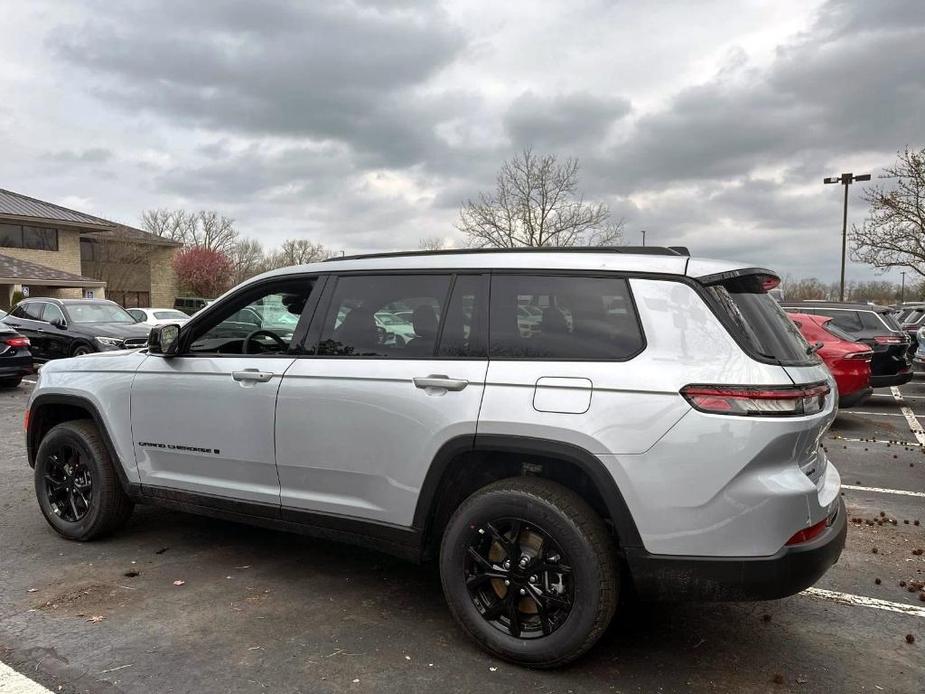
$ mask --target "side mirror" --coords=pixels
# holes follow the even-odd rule
[[[150,354],[157,354],[168,356],[175,354],[178,346],[178,342],[180,327],[178,324],[165,324],[167,325],[156,326],[150,331],[148,339],[148,350]]]
[[[62,330],[66,330],[68,326],[66,321],[63,319],[56,319],[51,322],[51,325],[56,328]]]

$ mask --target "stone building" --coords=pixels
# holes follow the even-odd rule
[[[127,307],[172,307],[177,294],[177,282],[172,266],[173,257],[180,244],[144,231],[0,188],[0,308],[8,309],[16,292],[31,296],[50,296],[62,298],[109,298]]]

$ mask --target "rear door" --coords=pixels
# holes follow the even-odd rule
[[[475,435],[487,366],[484,343],[488,276],[439,274],[349,274],[330,280],[325,310],[312,325],[310,355],[298,357],[282,379],[277,408],[276,447],[283,513],[298,516],[301,512],[331,513],[410,526],[424,477],[437,452],[450,439]]]

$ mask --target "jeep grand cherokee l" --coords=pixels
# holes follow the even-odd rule
[[[26,435],[39,507],[52,528],[69,540],[90,540],[114,531],[144,502],[349,541],[418,561],[436,559],[449,608],[461,627],[489,652],[521,664],[549,668],[572,661],[592,646],[608,626],[621,593],[632,591],[644,598],[731,600],[780,598],[812,585],[840,555],[847,530],[839,476],[820,443],[836,412],[833,378],[768,292],[779,280],[771,271],[649,248],[643,253],[611,250],[473,251],[357,257],[271,271],[235,288],[184,324],[154,327],[147,349],[103,353],[49,363],[41,372],[28,406]],[[388,340],[374,318],[381,312],[410,311],[414,335],[406,341]],[[248,307],[270,324],[235,320]],[[277,328],[288,314],[296,325],[282,334]]]

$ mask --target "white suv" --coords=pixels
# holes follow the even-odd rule
[[[27,442],[40,509],[53,528],[68,539],[89,540],[119,528],[138,501],[362,544],[415,560],[438,558],[447,602],[460,625],[488,651],[535,668],[562,665],[586,651],[607,627],[621,593],[650,598],[730,600],[782,598],[812,584],[838,559],[847,528],[838,475],[819,443],[835,415],[835,387],[830,375],[767,291],[779,281],[771,271],[649,248],[640,250],[466,251],[356,257],[274,271],[244,283],[179,326],[154,327],[148,349],[96,354],[49,363],[41,372],[27,411]],[[384,313],[411,315],[413,337],[398,340],[375,318]]]

